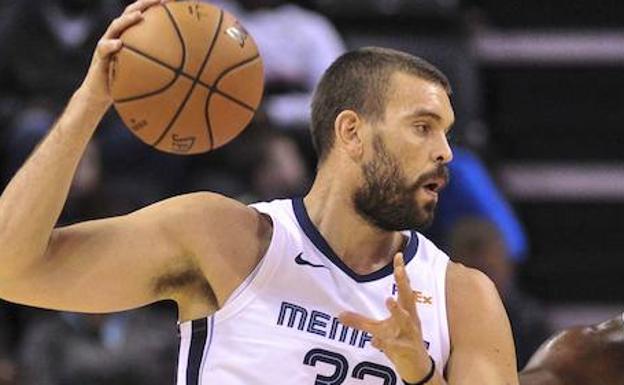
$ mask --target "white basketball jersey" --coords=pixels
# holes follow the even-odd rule
[[[377,319],[388,318],[385,299],[397,294],[392,264],[365,276],[355,273],[338,258],[308,216],[302,198],[255,204],[251,206],[272,217],[273,235],[266,254],[255,270],[216,313],[207,318],[185,322],[179,325],[181,342],[179,356],[177,384],[182,385],[398,385],[404,384],[386,356],[370,344],[371,337],[368,333],[346,327],[338,321],[337,316],[346,309]],[[404,251],[406,269],[417,296],[417,307],[428,352],[434,359],[439,372],[444,368],[449,356],[449,336],[445,298],[445,277],[448,257],[427,239],[416,232],[405,232],[409,238]]]

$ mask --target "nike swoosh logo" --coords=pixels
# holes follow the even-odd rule
[[[328,268],[327,266],[319,264],[315,264],[308,261],[302,258],[302,254],[304,253],[298,253],[300,254],[295,257],[295,262],[299,265],[305,265],[310,266],[316,268]]]

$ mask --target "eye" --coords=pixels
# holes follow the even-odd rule
[[[414,123],[412,127],[417,133],[422,135],[427,134],[428,134],[431,129],[431,127],[426,123]]]

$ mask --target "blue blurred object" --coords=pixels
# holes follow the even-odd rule
[[[451,181],[441,194],[435,221],[429,230],[430,236],[443,244],[445,235],[457,220],[467,216],[484,218],[495,224],[503,236],[509,255],[515,262],[521,262],[525,260],[528,249],[527,239],[523,228],[509,203],[495,184],[484,164],[475,154],[465,148],[455,147],[453,150],[454,158],[450,165]]]

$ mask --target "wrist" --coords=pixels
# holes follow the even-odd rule
[[[54,131],[64,132],[74,139],[78,140],[77,144],[81,146],[86,144],[97,128],[101,120],[108,110],[110,104],[94,95],[84,88],[80,86],[73,94],[54,127]]]
[[[416,381],[408,381],[404,378],[403,381],[404,385],[423,385],[427,384],[430,380],[432,380],[435,374],[435,363],[434,359],[430,356],[428,356],[430,363],[430,368],[426,375],[425,375]]]
[[[104,95],[100,92],[96,92],[90,87],[86,84],[83,83],[75,92],[72,98],[81,102],[85,104],[86,107],[94,112],[100,112],[105,113],[109,109],[112,104],[112,100],[108,95]]]

